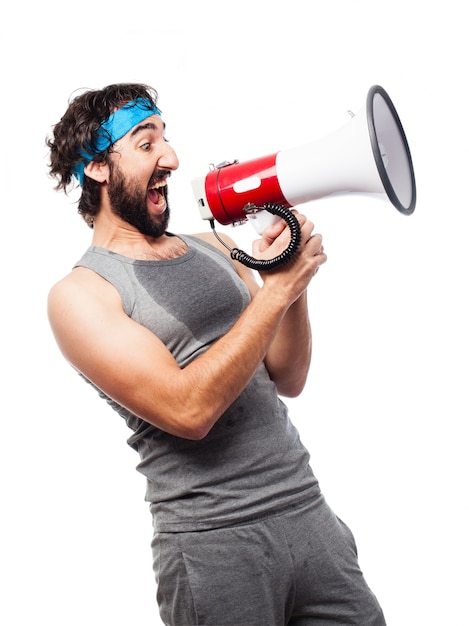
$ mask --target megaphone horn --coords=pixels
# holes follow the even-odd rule
[[[224,225],[245,222],[251,206],[260,207],[266,202],[275,203],[290,207],[336,193],[385,194],[398,211],[406,215],[413,214],[416,202],[416,187],[411,155],[404,131],[396,110],[389,96],[382,87],[375,85],[369,89],[365,105],[343,128],[315,142],[244,162],[226,162],[212,168],[208,175],[192,180],[193,191],[202,219],[215,220]]]

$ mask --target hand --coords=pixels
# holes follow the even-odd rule
[[[253,242],[253,253],[255,258],[268,259],[274,258],[283,252],[290,242],[291,234],[289,227],[282,219],[275,223],[267,227],[262,234],[262,238]],[[313,234],[314,228],[314,224],[303,215],[293,210],[301,227],[301,234],[302,244],[308,243],[317,261],[316,270],[327,260],[322,243],[322,236],[319,234]]]
[[[317,272],[320,266],[327,261],[322,242],[322,235],[313,233],[315,225],[303,215],[293,210],[301,227],[301,240],[299,248],[291,260],[277,270],[268,270],[261,273],[264,282],[271,276],[280,274],[283,278],[283,283],[291,282],[290,288],[304,290],[311,279]],[[262,238],[253,242],[253,254],[256,258],[265,259],[271,259],[282,253],[290,242],[291,234],[287,224],[282,220],[266,228],[262,234]],[[289,275],[288,281],[285,280],[285,275]]]

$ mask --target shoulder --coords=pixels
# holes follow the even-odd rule
[[[87,268],[77,267],[66,276],[53,285],[49,291],[47,302],[47,315],[51,329],[59,348],[69,362],[80,371],[84,372],[83,367],[93,358],[99,358],[99,353],[105,354],[108,345],[111,345],[116,336],[123,336],[129,320],[123,309],[122,302],[116,289],[104,279]]]
[[[229,251],[222,243],[214,234],[214,233],[209,231],[195,234],[191,236],[210,244],[219,249],[229,256]],[[224,233],[218,233],[219,238],[228,246],[232,248],[236,246],[236,244],[233,239]]]
[[[47,302],[48,312],[51,323],[63,316],[73,319],[79,319],[84,313],[102,306],[120,306],[120,298],[118,292],[110,283],[90,269],[82,267],[76,267],[67,275],[53,285],[49,291]]]
[[[107,291],[106,286],[110,287],[109,291],[113,289],[111,284],[93,270],[82,266],[77,266],[67,275],[54,284],[49,291],[49,297],[63,296],[70,297],[89,294],[92,295],[98,292]]]

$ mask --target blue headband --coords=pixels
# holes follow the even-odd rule
[[[121,138],[135,126],[146,118],[156,114],[161,116],[161,111],[148,100],[142,98],[138,98],[127,103],[110,115],[108,119],[101,123],[100,127],[105,132],[99,132],[94,145],[91,151],[80,150],[80,155],[84,158],[74,166],[73,174],[81,186],[83,183],[85,165],[92,161],[97,155],[105,150]]]

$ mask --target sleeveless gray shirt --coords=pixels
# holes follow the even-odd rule
[[[222,416],[203,440],[195,441],[173,436],[138,418],[98,390],[100,394],[124,419],[133,432],[127,441],[141,456],[137,468],[147,479],[146,499],[151,505],[156,530],[160,532],[179,532],[214,528],[243,522],[265,516],[298,504],[308,498],[319,494],[319,488],[309,464],[309,457],[265,367],[262,363],[250,382],[238,398]],[[127,315],[153,332],[167,347],[183,369],[230,329],[249,302],[249,291],[237,274],[230,259],[211,245],[191,236],[181,236],[188,246],[188,251],[182,256],[172,260],[146,261],[131,259],[98,247],[90,247],[76,265],[89,268],[111,283],[118,291]]]

